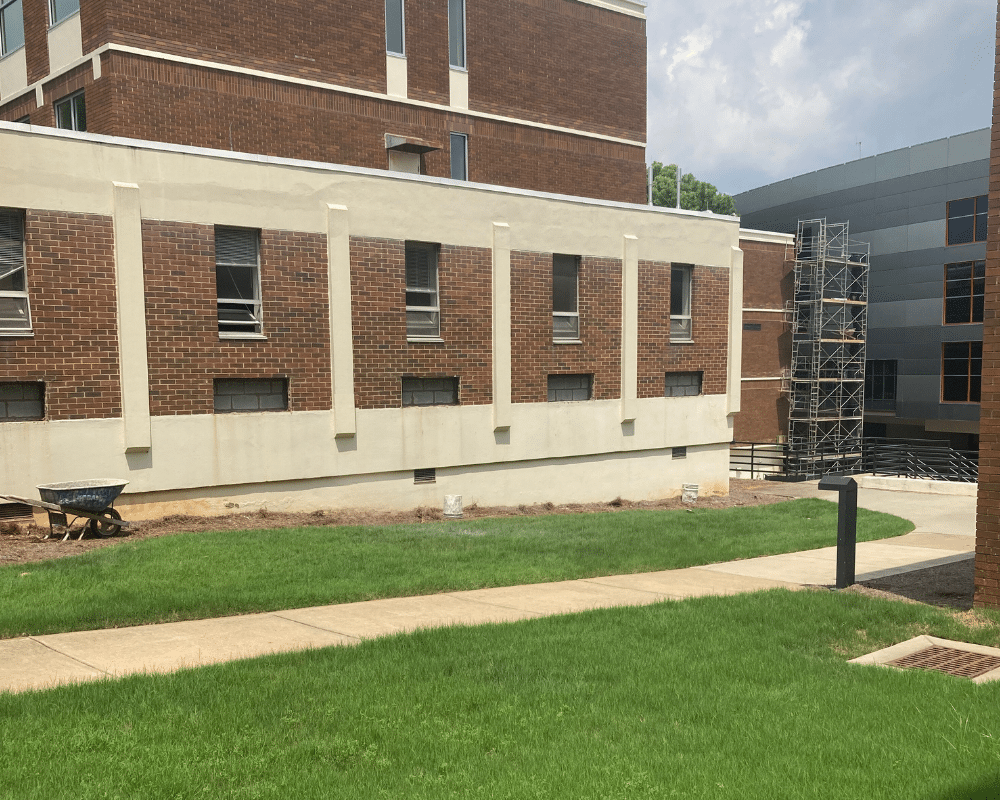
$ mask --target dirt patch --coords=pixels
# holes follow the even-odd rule
[[[965,611],[972,609],[974,589],[974,559],[971,557],[957,562],[880,578],[857,584],[846,590],[862,594],[890,599],[922,603]]]
[[[345,509],[301,513],[255,512],[208,517],[176,515],[138,523],[138,528],[114,538],[75,538],[83,521],[77,521],[73,527],[77,532],[72,540],[45,539],[49,529],[31,524],[6,521],[0,525],[0,564],[18,564],[77,555],[124,541],[134,541],[183,532],[268,529],[310,526],[391,525],[441,521],[444,517],[441,509],[417,508],[407,511],[388,511]],[[632,509],[675,509],[687,507],[678,497],[661,501],[635,502],[619,499],[607,503],[555,505],[551,503],[508,507],[487,507],[474,505],[463,508],[463,519],[618,511]],[[773,491],[774,483],[734,479],[730,481],[730,493],[726,496],[698,498],[697,508],[721,508],[764,505],[785,501],[793,498],[767,493],[763,489]]]

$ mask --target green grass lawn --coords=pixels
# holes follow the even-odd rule
[[[680,568],[710,563],[828,546],[836,543],[837,504],[819,499],[802,499],[753,508],[621,512],[465,520],[387,527],[330,527],[181,534],[134,542],[126,541],[76,557],[0,568],[0,638],[218,616],[400,596]],[[911,523],[889,515],[859,509],[858,539],[864,541],[902,534],[912,529]]]
[[[848,665],[846,659],[923,633],[994,644],[1000,639],[997,616],[982,615],[987,625],[967,629],[948,611],[842,593],[776,591],[723,598],[704,598],[487,626],[430,630],[343,647],[236,662],[163,676],[139,676],[0,698],[1,798],[506,798],[639,799],[652,798],[885,798],[943,800],[988,796],[1000,773],[1000,684],[981,685],[934,673]]]

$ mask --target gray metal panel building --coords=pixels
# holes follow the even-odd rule
[[[944,265],[986,259],[986,242],[947,245],[946,224],[948,202],[988,194],[990,129],[986,128],[818,170],[739,194],[734,197],[743,227],[794,234],[799,219],[825,218],[830,222],[849,222],[851,238],[871,243],[867,359],[897,361],[896,402],[867,402],[866,421],[885,424],[889,436],[949,438],[956,447],[977,446],[979,403],[942,402],[942,345],[946,342],[982,342],[982,323],[944,324]]]

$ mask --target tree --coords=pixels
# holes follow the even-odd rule
[[[681,208],[686,210],[711,211],[717,214],[730,215],[738,215],[732,197],[719,192],[713,184],[697,180],[692,174],[683,174],[681,180]],[[673,164],[666,165],[653,161],[653,205],[676,208],[676,185],[677,165]]]

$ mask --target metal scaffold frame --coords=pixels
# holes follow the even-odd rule
[[[862,461],[862,422],[864,389],[865,341],[867,330],[867,294],[870,245],[849,239],[848,222],[832,224],[823,219],[799,220],[797,233],[794,271],[795,287],[789,315],[792,329],[792,359],[789,379],[790,397],[789,426],[789,467],[795,474],[813,477],[826,473],[858,471]]]

